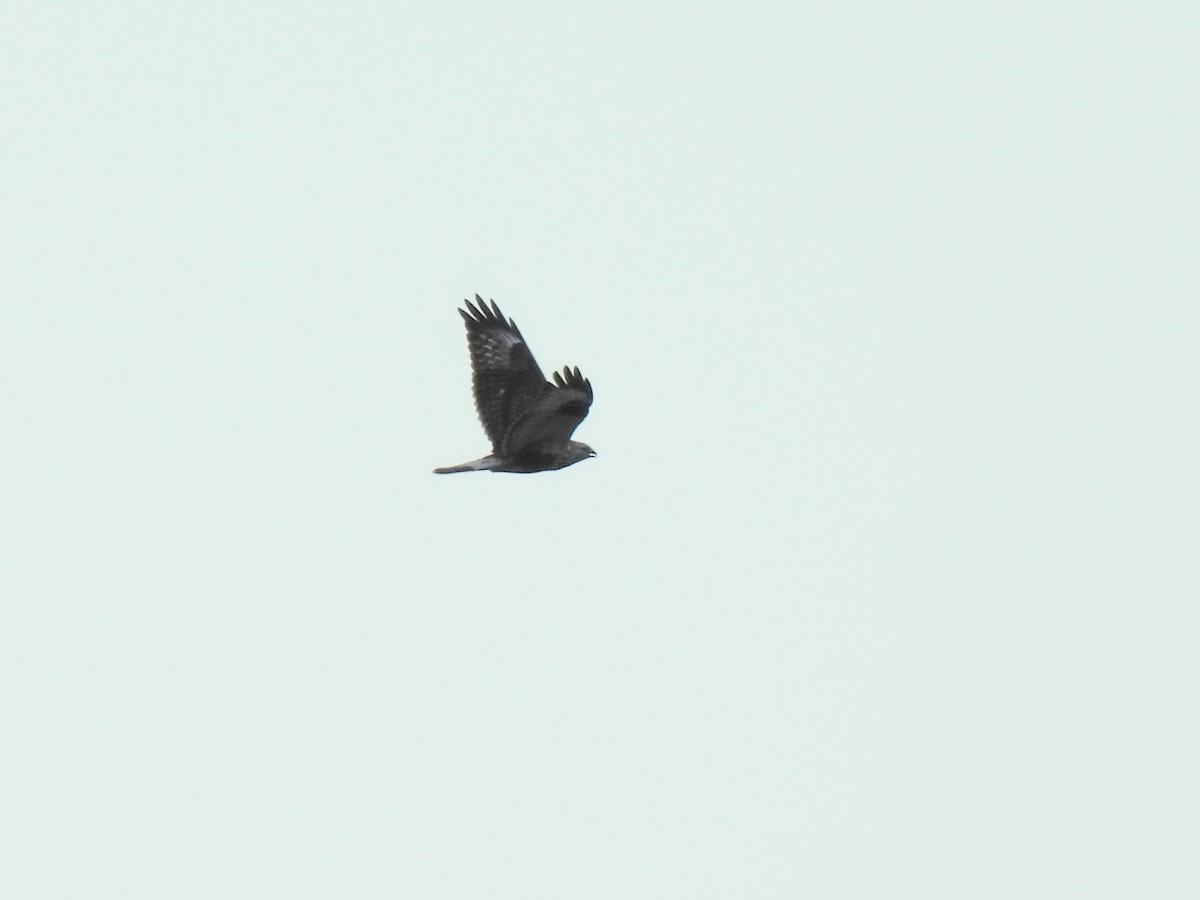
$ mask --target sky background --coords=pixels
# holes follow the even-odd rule
[[[0,895],[16,898],[1064,898],[1193,897],[1200,878],[1199,614],[1200,12],[1194,3],[1042,3],[25,4],[0,20],[0,845]],[[600,456],[555,474],[432,476],[431,469],[483,455],[458,304],[479,291],[517,320],[544,370],[578,364],[596,387],[593,411],[577,433]]]

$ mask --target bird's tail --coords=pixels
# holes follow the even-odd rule
[[[454,466],[438,468],[434,470],[434,474],[450,474],[463,472],[480,471],[488,471],[494,468],[500,461],[494,456],[490,455],[485,457]]]

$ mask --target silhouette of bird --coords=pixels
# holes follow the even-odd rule
[[[473,390],[477,413],[493,448],[489,455],[455,466],[434,469],[437,474],[477,471],[529,473],[560,469],[596,455],[590,446],[570,438],[587,414],[593,399],[593,389],[577,367],[553,372],[553,383],[546,380],[513,319],[506,319],[493,299],[490,307],[476,294],[476,305],[467,300],[465,309],[458,310],[465,322],[472,369]]]

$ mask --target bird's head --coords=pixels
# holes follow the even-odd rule
[[[582,442],[576,441],[570,441],[569,446],[573,462],[581,461],[584,459],[595,457],[597,454],[590,446]]]

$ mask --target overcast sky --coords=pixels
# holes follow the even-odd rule
[[[1039,3],[26,4],[0,23],[0,703],[0,895],[16,898],[555,898],[1189,898],[1200,881],[1198,342],[1200,338],[1200,16],[1194,3]],[[473,409],[459,303],[479,291],[516,319],[544,370],[578,364],[596,388],[593,411],[577,433],[599,457],[540,476],[430,473],[489,450]]]

